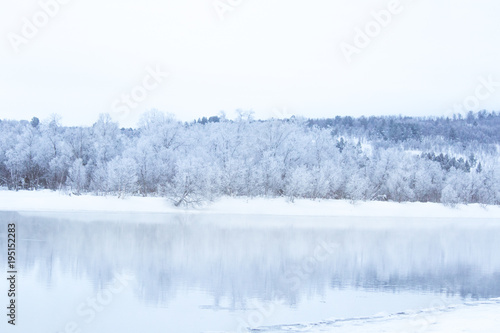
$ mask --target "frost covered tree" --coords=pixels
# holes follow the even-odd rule
[[[122,144],[120,131],[116,122],[113,122],[109,114],[101,114],[97,122],[92,127],[91,132],[91,136],[93,144],[92,158],[95,164],[102,163],[107,163],[121,153]]]
[[[394,201],[400,202],[407,201],[413,201],[415,195],[413,190],[415,182],[412,166],[413,164],[411,160],[415,158],[411,156],[401,156],[394,168],[394,169],[388,176],[386,181],[387,185],[387,194],[388,198]]]
[[[71,162],[71,152],[70,147],[67,142],[63,139],[64,129],[60,124],[60,117],[56,115],[52,115],[49,119],[41,123],[40,128],[40,137],[37,152],[37,162],[45,172],[43,179],[47,187],[53,189],[61,188],[65,184]]]
[[[460,195],[452,185],[448,184],[449,185],[446,185],[442,191],[441,200],[442,203],[453,207],[460,203]]]
[[[108,178],[109,173],[108,172],[108,163],[100,162],[96,164],[87,164],[86,167],[89,177],[89,189],[97,195],[104,195],[108,192],[109,188],[108,183],[109,183]]]
[[[68,184],[75,195],[80,195],[83,190],[86,186],[87,180],[87,176],[86,169],[81,158],[77,158],[73,163],[68,173]]]
[[[9,171],[13,187],[17,189],[20,187],[27,187],[31,189],[36,189],[40,183],[40,179],[43,174],[43,171],[37,161],[38,153],[39,133],[38,129],[31,126],[24,126],[19,134],[15,138],[16,145],[5,153],[6,157],[5,165]]]
[[[362,176],[358,173],[354,173],[349,179],[346,184],[345,191],[346,197],[352,201],[362,200],[366,200],[369,196],[369,182],[367,178]]]
[[[116,157],[108,163],[107,168],[107,180],[108,190],[109,190],[115,193],[120,197],[124,197],[137,191],[137,181],[138,179],[136,174],[137,166],[136,162],[132,158],[124,157]]]
[[[0,185],[10,189],[69,188],[76,193],[91,192],[99,195],[114,194],[121,196],[135,194],[167,197],[177,205],[190,205],[205,202],[220,196],[261,196],[294,198],[441,202],[453,205],[460,203],[500,204],[500,168],[498,163],[500,139],[500,116],[494,112],[471,114],[466,117],[444,118],[378,117],[309,119],[300,118],[255,120],[251,111],[239,111],[233,121],[223,114],[183,123],[171,115],[152,110],[143,114],[137,129],[120,129],[109,115],[102,114],[92,127],[63,127],[56,115],[42,121],[0,121]]]
[[[165,196],[170,199],[175,206],[194,206],[199,205],[211,199],[211,193],[208,191],[210,178],[210,167],[203,163],[203,160],[192,156],[191,158],[187,159],[178,160],[176,164],[176,171],[172,180],[162,185],[162,191]]]
[[[286,192],[291,201],[293,202],[295,198],[302,198],[300,197],[310,198],[314,196],[314,187],[313,174],[305,166],[301,166],[296,168],[290,172],[290,176],[288,180],[288,184],[286,188]]]
[[[136,169],[139,190],[143,196],[147,196],[149,194],[157,192],[159,185],[164,178],[165,159],[162,159],[162,152],[156,153],[151,141],[146,137],[141,137],[138,142],[136,148],[129,150],[128,155],[135,160],[137,171]]]

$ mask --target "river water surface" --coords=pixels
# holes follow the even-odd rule
[[[286,331],[285,325],[374,316],[500,297],[500,223],[492,219],[431,219],[253,216],[238,215],[46,213],[0,212],[0,262],[7,276],[7,223],[16,223],[17,307],[16,329],[12,330],[5,315],[0,326],[14,332],[90,332],[243,332],[258,328],[262,331]],[[8,303],[6,279],[0,285],[4,309]]]

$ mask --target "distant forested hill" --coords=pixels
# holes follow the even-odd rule
[[[348,116],[323,119],[308,119],[309,126],[317,126],[321,128],[331,128],[338,133],[363,137],[375,142],[407,143],[417,146],[426,139],[444,141],[448,144],[460,143],[467,146],[476,145],[487,146],[500,143],[500,113],[482,111],[478,113],[469,112],[467,116],[457,115],[450,117],[433,118],[392,116],[392,117],[368,117],[353,118]]]

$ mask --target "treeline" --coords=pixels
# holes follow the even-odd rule
[[[500,115],[483,112],[450,118],[373,117],[365,118],[338,117],[330,119],[306,119],[293,117],[289,119],[253,120],[251,112],[240,112],[236,120],[229,120],[222,116],[214,116],[187,123],[177,121],[171,116],[154,110],[144,114],[137,129],[120,129],[109,115],[101,115],[93,127],[62,127],[57,116],[41,122],[36,117],[30,121],[0,121],[0,184],[11,190],[44,188],[66,190],[76,194],[90,192],[96,194],[165,196],[178,205],[196,204],[222,196],[281,196],[289,198],[312,198],[438,202],[449,204],[467,203],[500,204],[499,141]]]
[[[323,119],[308,119],[309,126],[318,126],[322,128],[332,128],[336,134],[363,137],[379,145],[383,145],[398,143],[408,147],[421,148],[426,146],[439,144],[444,147],[451,145],[458,147],[481,147],[481,149],[491,149],[493,144],[500,144],[500,113],[481,111],[476,113],[470,112],[465,116],[458,114],[451,117],[404,117],[400,116],[382,117],[365,117],[355,118],[348,116]]]

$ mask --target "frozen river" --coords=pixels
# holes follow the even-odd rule
[[[319,323],[351,318],[370,317],[500,297],[500,223],[492,219],[433,219],[304,217],[161,214],[23,213],[0,212],[0,261],[3,268],[7,266],[7,223],[16,223],[17,304],[17,332],[90,332],[243,332],[255,328],[271,332],[299,330],[302,323]],[[7,304],[7,280],[0,287],[2,304]],[[5,319],[0,326],[10,328]]]

